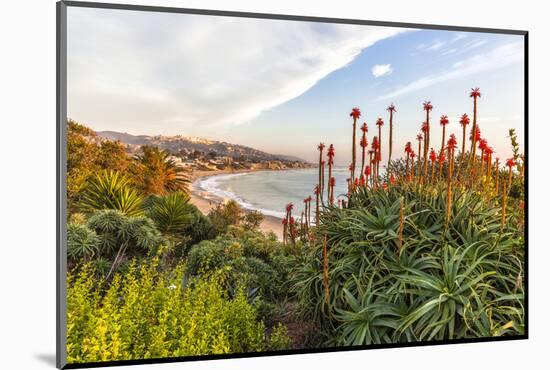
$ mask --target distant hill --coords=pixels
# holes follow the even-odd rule
[[[229,157],[237,159],[244,159],[255,162],[272,161],[298,162],[309,163],[301,158],[292,156],[268,153],[246,146],[211,140],[195,137],[188,137],[179,135],[175,136],[165,136],[159,135],[155,136],[141,135],[134,135],[127,133],[123,133],[112,131],[96,131],[99,137],[113,141],[117,141],[134,146],[150,145],[157,146],[174,154],[183,153],[190,153],[194,151],[202,152],[206,154],[211,153],[218,157]]]

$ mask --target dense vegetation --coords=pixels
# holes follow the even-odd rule
[[[319,145],[319,179],[314,196],[305,198],[301,219],[293,218],[294,204],[288,204],[283,222],[284,240],[258,229],[264,217],[258,212],[243,212],[236,202],[221,203],[204,216],[189,200],[189,175],[171,161],[167,152],[146,145],[134,158],[126,154],[123,144],[98,139],[90,129],[70,120],[68,124],[68,294],[68,362],[85,362],[336,346],[363,345],[524,334],[524,163],[514,131],[509,131],[514,155],[502,168],[474,122],[466,151],[468,117],[462,116],[463,149],[455,154],[457,138],[443,136],[439,154],[429,145],[431,103],[424,104],[427,120],[420,135],[418,154],[409,142],[405,148],[406,159],[387,159],[387,171],[379,173],[382,119],[377,120],[378,131],[368,152],[366,123],[361,127],[362,137],[355,139],[359,109],[352,110],[353,136],[361,149],[361,167],[354,148],[347,195],[334,194],[332,171],[336,149],[329,145],[326,164],[323,156],[324,144]],[[391,154],[394,106],[390,106],[390,133],[388,143]],[[443,129],[449,123],[445,115],[440,119]],[[481,96],[473,90],[474,101]]]

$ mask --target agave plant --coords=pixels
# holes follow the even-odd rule
[[[128,216],[137,216],[143,214],[142,205],[142,198],[137,191],[132,186],[132,182],[126,177],[122,175],[117,171],[103,170],[91,178],[87,183],[80,202],[80,208],[85,212],[90,212],[107,209],[116,210],[120,211]]]
[[[146,214],[155,222],[157,229],[163,233],[174,235],[182,234],[183,229],[193,220],[194,207],[189,203],[190,197],[181,191],[162,196],[153,198],[151,207]]]
[[[295,266],[291,281],[303,315],[319,323],[328,345],[347,345],[465,338],[523,333],[523,238],[521,230],[511,215],[505,215],[506,223],[501,231],[501,211],[498,200],[470,191],[452,191],[450,209],[445,184],[437,184],[439,190],[427,191],[408,182],[397,182],[385,190],[374,191],[361,186],[352,193],[346,208],[329,208],[320,213],[320,226],[313,231],[317,236],[308,261]],[[328,269],[324,267],[322,235],[326,235],[329,248]],[[323,280],[329,281],[329,301],[327,305]],[[323,273],[328,270],[328,279],[324,279]]]
[[[126,216],[122,212],[114,210],[105,210],[97,212],[90,217],[86,226],[98,235],[99,239],[99,255],[105,257],[113,258],[112,265],[107,277],[109,277],[122,261],[127,253],[139,254],[144,255],[151,251],[153,251],[163,243],[163,239],[160,233],[151,219],[143,216],[131,217]]]
[[[99,252],[100,239],[97,234],[83,225],[71,223],[67,227],[67,254],[69,258],[73,260],[82,259],[89,259]]]

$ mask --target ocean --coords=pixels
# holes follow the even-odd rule
[[[285,217],[285,206],[290,202],[294,203],[295,207],[294,215],[299,215],[304,207],[304,199],[311,195],[313,199],[312,204],[313,210],[315,201],[314,188],[318,181],[318,168],[306,169],[287,170],[277,171],[260,171],[241,173],[216,175],[197,179],[193,184],[194,190],[199,192],[205,197],[221,198],[225,200],[232,199],[236,201],[245,209],[259,211],[266,215],[281,218]],[[348,168],[333,168],[333,175],[336,181],[334,196],[347,194],[347,184],[346,180],[349,176]],[[325,197],[327,192],[325,183]]]

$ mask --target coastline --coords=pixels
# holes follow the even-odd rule
[[[283,170],[255,169],[247,169],[245,170],[226,170],[204,171],[195,171],[191,177],[192,181],[191,192],[191,203],[195,205],[202,213],[206,215],[212,209],[225,200],[205,191],[195,188],[194,184],[197,180],[219,175],[224,174],[248,173],[262,171],[285,171]],[[264,214],[264,219],[260,225],[260,229],[264,232],[273,232],[279,240],[282,240],[282,226],[280,218]],[[248,210],[243,208],[243,212],[251,212]]]

